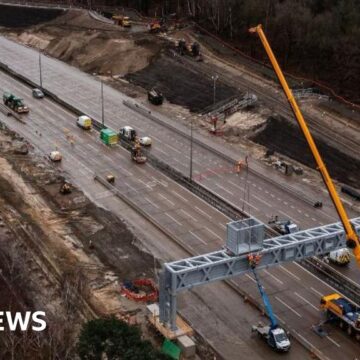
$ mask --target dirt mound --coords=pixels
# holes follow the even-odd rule
[[[28,28],[26,32],[13,33],[8,34],[15,40],[21,43],[44,50],[48,55],[59,59],[90,73],[113,75],[123,75],[141,70],[147,66],[158,53],[162,46],[162,40],[152,37],[146,33],[128,31],[118,26],[101,22],[90,17],[88,12],[83,10],[69,10],[63,15],[44,24]]]
[[[277,117],[270,117],[262,130],[252,137],[252,140],[265,146],[270,149],[278,152],[294,159],[312,168],[316,168],[314,159],[302,134],[298,126],[279,116]],[[339,181],[358,188],[360,181],[360,159],[357,157],[352,157],[325,143],[318,134],[313,133],[314,138],[332,177]]]
[[[198,112],[208,107],[213,104],[213,81],[210,73],[207,78],[201,73],[190,67],[187,63],[183,63],[170,55],[163,54],[144,69],[135,73],[128,75],[126,78],[135,84],[149,90],[153,87],[159,89],[169,102],[189,108],[193,112]],[[237,90],[226,85],[218,81],[216,84],[216,101],[223,101],[237,94]]]

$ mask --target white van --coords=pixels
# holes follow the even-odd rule
[[[91,118],[85,115],[84,115],[77,117],[77,122],[76,122],[78,126],[86,130],[87,130],[91,129],[92,125],[92,121]]]

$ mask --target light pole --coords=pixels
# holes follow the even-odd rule
[[[192,161],[193,153],[193,117],[191,117],[190,132],[190,181],[192,181],[193,165]]]
[[[212,76],[213,84],[213,102],[214,106],[216,102],[216,81],[217,81],[219,77],[218,75],[214,75]]]
[[[101,101],[102,117],[102,128],[104,128],[104,102],[103,87],[103,81],[101,81]]]
[[[40,87],[42,90],[42,70],[41,55],[41,51],[39,51],[39,69],[40,83]]]

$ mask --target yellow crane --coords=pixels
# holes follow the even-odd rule
[[[288,100],[300,127],[306,139],[317,165],[317,167],[321,174],[324,182],[345,230],[347,241],[347,246],[352,249],[355,257],[360,266],[360,240],[351,223],[341,200],[338,194],[331,178],[319,152],[305,120],[302,114],[290,88],[275,57],[261,25],[248,29],[252,33],[257,33],[263,45]]]

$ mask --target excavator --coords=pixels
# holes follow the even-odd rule
[[[257,33],[263,45],[286,96],[306,140],[317,165],[317,168],[321,174],[329,194],[337,212],[344,228],[347,240],[346,243],[347,247],[352,250],[358,264],[360,266],[360,240],[350,221],[346,211],[327,169],[325,164],[320,154],[306,122],[290,88],[289,87],[281,69],[275,57],[261,25],[249,29],[249,33]]]

